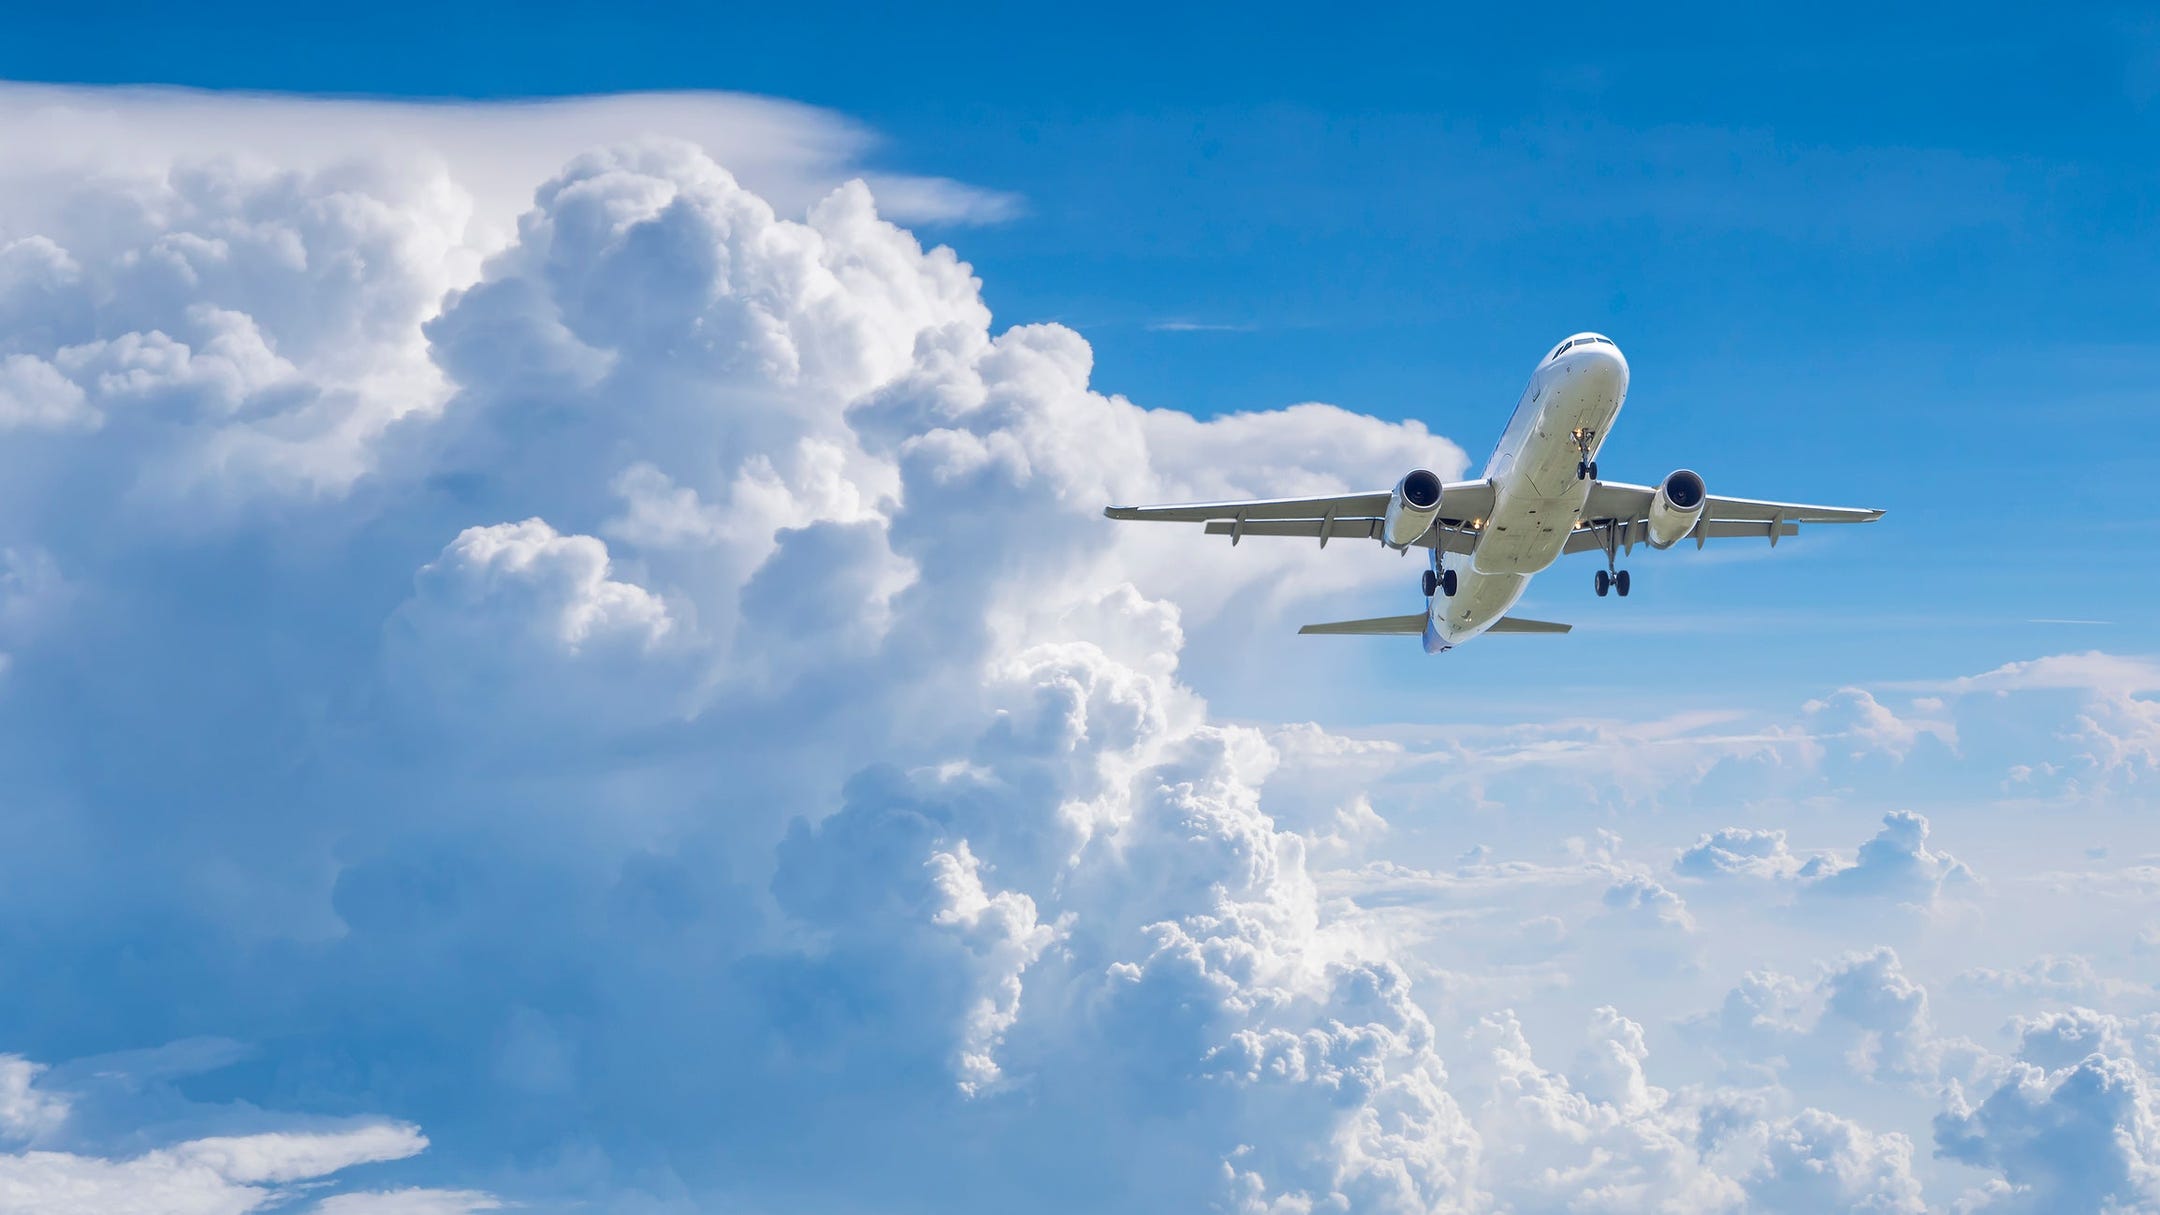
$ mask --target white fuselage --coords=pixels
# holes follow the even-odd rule
[[[1494,488],[1494,503],[1465,565],[1458,565],[1456,594],[1433,596],[1424,641],[1428,653],[1448,649],[1486,630],[1508,612],[1523,594],[1531,577],[1554,563],[1578,523],[1593,482],[1577,473],[1586,452],[1576,435],[1587,431],[1589,458],[1593,458],[1625,401],[1629,367],[1616,345],[1596,334],[1579,334],[1562,343],[1537,366],[1483,474]]]

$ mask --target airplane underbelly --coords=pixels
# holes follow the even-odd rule
[[[1431,630],[1445,646],[1452,646],[1479,634],[1506,614],[1523,595],[1529,580],[1527,576],[1482,573],[1472,569],[1461,574],[1456,596],[1434,598],[1431,610]]]
[[[1619,410],[1623,397],[1589,389],[1576,389],[1563,380],[1548,394],[1536,423],[1497,484],[1495,505],[1473,551],[1471,564],[1480,574],[1531,575],[1553,564],[1578,522],[1592,483],[1577,476],[1581,453],[1573,434],[1580,428],[1594,432],[1592,455]]]
[[[1543,570],[1555,561],[1578,522],[1589,491],[1589,482],[1575,478],[1571,469],[1564,493],[1550,496],[1538,493],[1535,486],[1517,480],[1500,487],[1494,509],[1473,550],[1470,564],[1479,572],[1497,574],[1531,574]]]

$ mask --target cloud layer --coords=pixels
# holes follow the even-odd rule
[[[1221,719],[1182,670],[1190,623],[1400,579],[1395,565],[1105,525],[1105,502],[1367,488],[1415,465],[1458,474],[1465,454],[1439,435],[1320,404],[1203,420],[1098,390],[1086,341],[1062,326],[995,327],[970,267],[880,212],[899,185],[801,189],[839,160],[811,137],[847,129],[811,112],[707,101],[754,127],[728,136],[782,185],[756,192],[695,141],[647,137],[559,151],[499,231],[500,175],[549,149],[522,114],[363,114],[431,138],[435,156],[305,155],[278,124],[350,113],[276,107],[252,157],[204,157],[178,137],[128,135],[181,151],[151,173],[47,160],[68,207],[0,199],[0,650],[0,765],[15,800],[0,830],[0,961],[39,996],[0,1016],[0,1208],[472,1212],[514,1202],[658,1211],[748,1207],[1311,1211],[1748,1210],[2098,1209],[2153,1200],[2148,988],[2108,983],[2077,941],[1966,960],[1952,975],[2067,955],[2079,992],[1968,980],[2007,1005],[1982,1029],[1955,1026],[1906,965],[2012,876],[1968,852],[1969,822],[1852,795],[1874,766],[1937,763],[1989,730],[1990,695],[2069,694],[2070,752],[2019,758],[2063,799],[2147,786],[2135,729],[2153,688],[2104,655],[1935,688],[1931,707],[1853,688],[1780,713],[1359,731]],[[1593,780],[1646,812],[1627,840],[1573,794]],[[1793,803],[1839,806],[1835,831],[1767,824]],[[1737,772],[1781,803],[1725,799]],[[2129,900],[2138,866],[2110,863]]]

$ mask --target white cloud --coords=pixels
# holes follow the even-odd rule
[[[1927,817],[1908,811],[1892,811],[1884,817],[1882,829],[1861,845],[1852,861],[1826,851],[1803,858],[1789,849],[1784,831],[1726,827],[1707,834],[1679,853],[1671,868],[1678,876],[1699,879],[1749,879],[1791,881],[1804,893],[1831,896],[1882,898],[1920,905],[1931,903],[1945,887],[1973,881],[1972,870],[1950,855],[1928,848],[1929,823]]]
[[[1947,721],[1900,717],[1863,688],[1845,687],[1830,696],[1806,702],[1802,710],[1830,728],[1822,737],[1841,740],[1850,745],[1855,759],[1875,752],[1901,760],[1908,755],[1921,737],[1932,737],[1954,750],[1957,740],[1955,726]],[[1914,711],[1925,711],[1917,700]]]
[[[13,354],[0,358],[0,429],[44,429],[95,428],[103,418],[88,402],[83,389],[47,361],[31,355]]]
[[[219,131],[229,99],[0,91],[4,148],[73,134],[94,157],[40,151],[0,170],[0,338],[74,386],[104,424],[37,433],[54,457],[8,464],[0,628],[27,660],[0,697],[11,796],[0,903],[53,944],[18,951],[59,1010],[114,1010],[112,1034],[157,1041],[176,1018],[261,1043],[262,1065],[220,1082],[335,1108],[411,1110],[465,1176],[519,1175],[536,1204],[862,1205],[963,1177],[976,1204],[1275,1210],[1531,1210],[1581,1200],[1615,1209],[1915,1209],[1911,1139],[1876,1119],[1814,1111],[1774,1081],[1779,1056],[1830,1055],[1904,1095],[1980,1074],[1893,957],[1863,953],[1808,983],[1759,974],[1729,1004],[1746,1089],[1653,1083],[1649,1056],[1678,987],[1724,982],[1711,954],[1761,923],[1654,873],[1705,821],[1646,813],[1637,856],[1591,814],[1473,816],[1516,804],[1659,809],[1673,791],[1746,777],[1764,815],[1822,791],[1849,738],[1920,764],[1937,710],[1842,693],[1833,712],[1706,711],[1418,730],[1224,725],[1180,674],[1188,628],[1223,612],[1399,578],[1401,566],[1103,523],[1105,502],[1373,488],[1418,464],[1455,476],[1465,453],[1424,428],[1315,404],[1203,421],[1099,392],[1087,342],[1058,325],[995,331],[971,268],[894,225],[852,173],[861,133],[816,112],[726,98],[445,110],[357,103],[291,106],[235,144]],[[419,1151],[411,1127],[215,1128],[173,1094],[65,1105],[23,1072],[0,1110],[38,1150],[7,1158],[22,1184],[73,1186],[94,1209],[261,1210],[350,1165]],[[1836,888],[1925,903],[1966,870],[1894,815]],[[1780,833],[1706,834],[1680,875],[1810,878]],[[491,1194],[378,1179],[317,1203],[328,1214],[490,1210]],[[1551,1024],[1572,1000],[1597,1007],[1572,1070],[1539,1064],[1525,1026]],[[945,219],[989,216],[1007,203],[934,181],[912,203]],[[708,125],[586,151],[593,123],[679,128]],[[65,211],[17,201],[24,173],[67,182]],[[52,1135],[186,1125],[119,1148]]]
[[[1539,1066],[1513,1016],[1487,1017],[1474,1037],[1488,1057],[1474,1072],[1486,1095],[1477,1111],[1504,1209],[1816,1212],[1834,1210],[1905,1213],[1927,1210],[1913,1171],[1913,1144],[1902,1134],[1879,1134],[1815,1108],[1785,1114],[1775,1108],[1776,1094],[1750,1090],[1674,1091],[1649,1083],[1645,1070],[1649,1055],[1641,1027],[1608,1007],[1594,1013],[1588,1047],[1571,1077]]]
[[[964,839],[950,852],[935,852],[927,863],[935,875],[933,882],[943,904],[933,914],[931,922],[959,933],[979,960],[978,994],[967,1012],[957,1068],[961,1090],[973,1095],[981,1093],[1001,1075],[995,1056],[1004,1034],[1019,1017],[1023,974],[1060,935],[1057,927],[1040,923],[1032,899],[1009,891],[987,892],[981,880],[981,867]]]
[[[35,1081],[44,1068],[16,1055],[0,1055],[0,1137],[18,1141],[32,1141],[64,1124],[68,1113],[68,1104],[63,1096],[36,1088]]]
[[[592,536],[562,536],[541,519],[530,519],[520,523],[468,528],[455,539],[439,560],[421,569],[421,601],[452,603],[458,615],[484,614],[489,632],[528,636],[537,644],[575,655],[588,646],[620,642],[644,650],[661,642],[673,626],[664,603],[645,588],[611,578],[607,546]]]
[[[2054,1071],[2022,1062],[2011,1064],[2006,1078],[1973,1105],[1960,1098],[1936,1122],[1938,1149],[1950,1159],[2000,1170],[2006,1184],[1984,1193],[1974,1209],[2009,1212],[2134,1211],[2160,1206],[2160,1111],[2152,1075],[2130,1060],[2096,1053]]]
[[[1675,893],[1647,876],[1630,873],[1607,887],[1602,902],[1614,914],[1644,919],[1658,925],[1690,932],[1696,928],[1693,919],[1688,913],[1684,901]]]
[[[1924,903],[1934,898],[1945,885],[1973,880],[1971,870],[1952,856],[1928,849],[1929,824],[1926,817],[1909,811],[1893,811],[1885,816],[1883,829],[1859,848],[1854,862],[1825,874],[1808,889],[1828,895],[1889,898],[1911,903]]]
[[[1911,1140],[1898,1133],[1876,1134],[1850,1121],[1813,1108],[1765,1129],[1762,1166],[1744,1178],[1750,1209],[1799,1215],[1816,1212],[1846,1211],[1868,1215],[1916,1215],[1929,1209],[1912,1171],[1914,1148]]]
[[[1826,1065],[1881,1084],[1907,1086],[1931,1096],[1951,1081],[1971,1079],[1985,1070],[1985,1052],[1969,1041],[1939,1029],[1927,990],[1908,975],[1895,950],[1881,945],[1824,964],[1812,982],[1773,972],[1752,972],[1728,992],[1717,1011],[1691,1019],[1685,1028],[1709,1042],[1741,1071],[1769,1068],[1805,1078],[1811,1068]]]
[[[1673,871],[1682,877],[1709,878],[1729,875],[1775,879],[1799,878],[1810,864],[1789,850],[1784,830],[1763,830],[1726,827],[1703,835],[1697,843],[1682,851],[1673,864]]]
[[[423,1150],[428,1142],[408,1125],[377,1124],[330,1132],[273,1132],[190,1141],[128,1157],[110,1157],[44,1150],[0,1155],[0,1210],[54,1215],[243,1215],[284,1200],[283,1184],[315,1181],[357,1165],[407,1158]],[[467,1205],[464,1210],[484,1210],[488,1207]]]

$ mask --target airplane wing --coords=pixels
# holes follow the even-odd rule
[[[1151,506],[1112,506],[1104,512],[1111,519],[1204,523],[1206,534],[1228,534],[1234,542],[1248,535],[1317,537],[1323,544],[1335,537],[1371,538],[1379,535],[1392,491],[1384,491],[1316,497],[1198,503]],[[1495,491],[1488,480],[1447,483],[1443,486],[1440,517],[1419,544],[1464,554],[1470,551],[1479,524],[1491,512]]]
[[[1874,521],[1885,514],[1881,509],[1813,505],[1708,495],[1699,523],[1688,535],[1700,548],[1708,539],[1753,537],[1766,538],[1774,546],[1781,537],[1797,534],[1799,524],[1858,523]],[[1601,481],[1593,486],[1581,515],[1586,525],[1571,533],[1562,552],[1603,551],[1608,543],[1625,548],[1648,541],[1647,518],[1656,487]]]
[[[1812,505],[1709,495],[1705,503],[1703,521],[1770,523],[1855,523],[1875,521],[1885,513],[1879,509]],[[1581,515],[1586,520],[1632,520],[1647,517],[1656,487],[1599,481],[1593,487]],[[1759,530],[1750,534],[1765,534]]]

